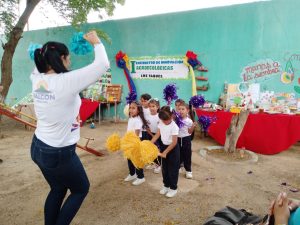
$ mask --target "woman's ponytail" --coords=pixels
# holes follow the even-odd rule
[[[47,71],[47,65],[44,59],[42,52],[42,48],[39,48],[34,51],[34,61],[39,72],[42,73],[46,73]]]
[[[37,68],[40,73],[46,73],[51,69],[55,71],[56,74],[61,73],[68,72],[68,70],[63,63],[61,57],[65,57],[65,58],[69,55],[69,51],[65,44],[57,42],[48,42],[40,49],[36,49],[34,53],[34,60]]]

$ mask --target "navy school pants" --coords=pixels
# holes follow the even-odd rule
[[[176,190],[177,188],[178,178],[179,174],[180,162],[180,152],[178,144],[168,153],[166,158],[162,158],[162,173],[164,186],[171,189]],[[162,143],[162,147],[161,152],[162,152],[169,146],[167,145],[163,145]]]
[[[178,143],[180,150],[180,164],[184,163],[183,164],[186,171],[191,172],[191,160],[192,156],[191,141],[191,136],[185,136],[187,137],[179,138],[178,139]]]

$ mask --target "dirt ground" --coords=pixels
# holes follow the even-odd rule
[[[81,136],[96,138],[89,145],[104,153],[105,157],[98,157],[79,149],[77,151],[83,163],[91,183],[90,191],[81,208],[73,221],[72,225],[102,225],[127,224],[132,225],[139,224],[201,224],[216,211],[227,205],[237,208],[244,208],[256,214],[262,215],[266,213],[270,201],[281,191],[287,191],[289,196],[300,199],[300,192],[294,193],[288,189],[295,188],[300,189],[300,145],[294,145],[288,150],[276,155],[269,156],[259,155],[257,163],[242,162],[238,163],[228,162],[215,162],[200,156],[199,150],[206,146],[216,145],[216,142],[209,138],[202,138],[198,131],[193,142],[192,170],[194,178],[191,180],[185,179],[184,175],[180,173],[179,182],[179,192],[176,197],[169,199],[159,194],[159,190],[162,186],[162,179],[161,174],[154,174],[152,170],[145,170],[146,182],[139,186],[135,186],[122,180],[128,175],[127,163],[121,152],[110,153],[105,150],[105,140],[111,133],[118,131],[121,135],[125,133],[126,123],[103,122],[97,125],[95,129],[90,129],[87,123],[81,130]],[[32,162],[29,151],[33,131],[24,130],[24,126],[4,117],[0,128],[4,137],[0,140],[0,157],[3,161],[0,165],[0,224],[7,225],[27,225],[43,224],[43,205],[48,192],[49,188],[37,166]],[[286,182],[286,186],[280,184]],[[84,144],[84,139],[80,142]]]

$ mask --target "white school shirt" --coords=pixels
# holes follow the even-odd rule
[[[150,130],[152,133],[156,133],[157,131],[158,125],[160,120],[158,116],[158,112],[156,115],[151,115],[151,114],[147,117],[148,125],[150,129]]]
[[[180,128],[179,129],[179,133],[178,137],[182,138],[185,137],[192,135],[190,133],[189,135],[188,129],[192,127],[193,126],[193,122],[190,118],[186,117],[186,118],[182,120],[184,124],[184,126]]]
[[[142,131],[143,123],[141,118],[139,117],[141,116],[137,116],[135,117],[130,117],[128,120],[128,122],[127,131],[131,131],[135,132],[135,130],[140,130],[139,135],[139,137],[142,137]]]
[[[95,58],[93,62],[87,66],[79,69],[68,72],[57,74],[49,74],[39,73],[36,69],[30,76],[32,83],[32,93],[34,102],[34,106],[37,119],[37,127],[34,134],[43,142],[53,147],[62,147],[75,144],[80,139],[80,125],[76,118],[79,114],[81,100],[78,93],[95,82],[104,74],[109,67],[109,61],[104,47],[102,43],[95,45],[94,49],[95,53]]]
[[[150,112],[150,108],[148,107],[149,108],[144,108],[143,106],[143,113],[145,118],[147,118],[151,113]]]
[[[179,129],[176,123],[173,120],[170,124],[166,125],[161,121],[160,121],[158,125],[159,130],[160,128],[161,139],[163,144],[166,145],[170,145],[172,142],[172,136],[174,135],[178,135],[179,131]]]

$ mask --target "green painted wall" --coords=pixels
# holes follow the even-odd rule
[[[198,58],[210,71],[204,75],[209,78],[210,89],[206,92],[197,92],[204,94],[207,100],[217,102],[223,88],[224,82],[235,83],[242,81],[241,74],[244,67],[259,60],[270,59],[280,62],[283,71],[290,56],[295,72],[295,80],[290,84],[283,84],[280,80],[280,73],[265,81],[261,81],[262,88],[266,90],[273,90],[277,92],[294,92],[294,86],[299,86],[298,82],[300,65],[300,32],[298,28],[300,1],[296,0],[275,0],[271,1],[200,10],[123,20],[111,21],[86,25],[84,32],[93,27],[100,28],[107,32],[112,39],[112,46],[105,43],[111,64],[113,84],[123,84],[123,101],[118,110],[122,112],[128,90],[126,80],[122,70],[116,67],[114,58],[116,53],[121,50],[127,53],[129,57],[156,56],[169,56],[180,55],[184,56],[187,50],[191,50],[198,54]],[[13,66],[14,70],[14,81],[9,93],[8,102],[10,97],[21,98],[31,90],[29,75],[33,67],[33,62],[29,59],[27,51],[30,42],[43,43],[49,40],[61,41],[68,44],[74,30],[70,27],[59,28],[25,32],[24,37],[20,42],[15,54]],[[188,100],[191,95],[191,79],[187,80],[134,80],[138,94],[148,92],[154,97],[162,98],[162,91],[166,84],[175,81],[179,86],[178,95],[182,98]],[[93,54],[86,56],[72,56],[73,69],[84,66],[92,60]],[[198,86],[206,83],[197,81]],[[200,71],[194,74],[200,75]]]

